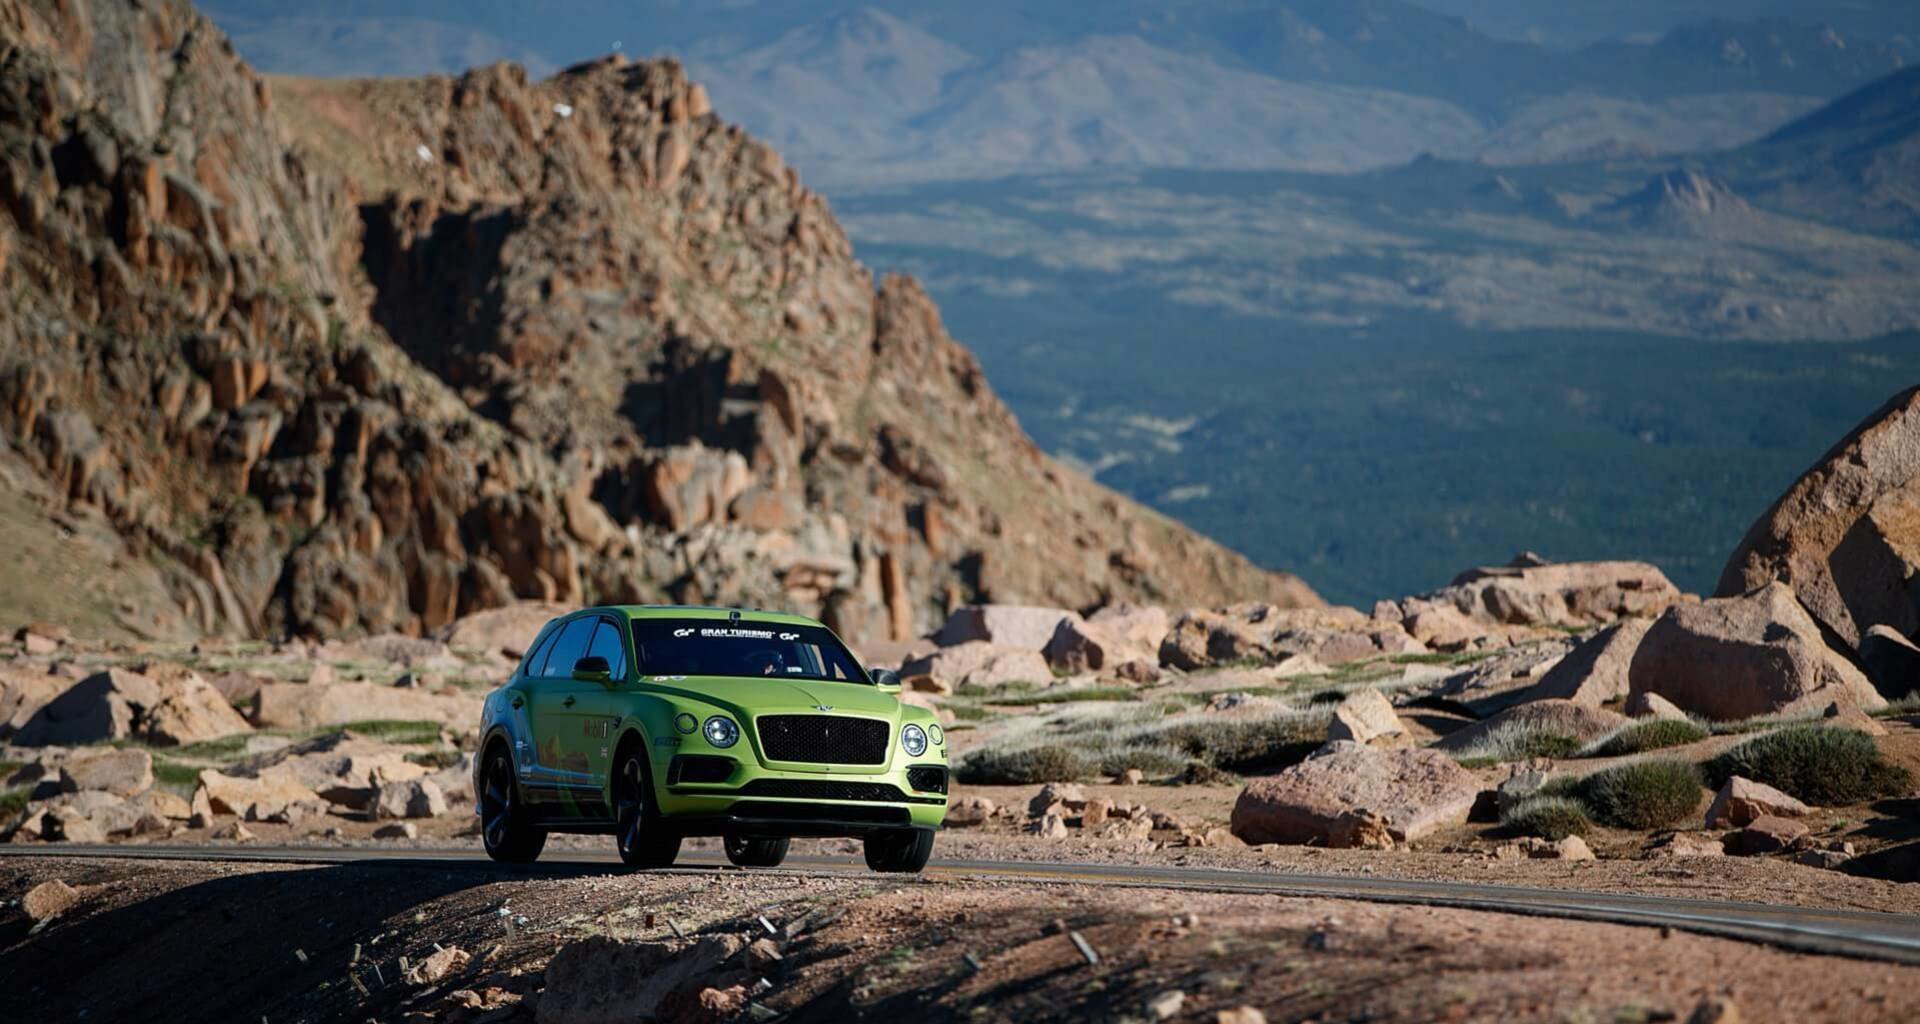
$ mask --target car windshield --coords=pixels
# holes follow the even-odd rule
[[[745,621],[639,619],[631,624],[640,674],[649,677],[702,676],[774,676],[791,679],[827,680],[869,684],[871,680],[841,643],[824,627]]]

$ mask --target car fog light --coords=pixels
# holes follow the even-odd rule
[[[675,727],[680,733],[691,735],[698,727],[698,721],[693,715],[686,713],[681,713],[674,720]]]
[[[902,731],[902,744],[904,748],[910,755],[917,756],[924,754],[928,745],[927,733],[919,726],[914,724],[907,724]]]
[[[943,731],[939,725],[935,724],[928,727],[928,732],[932,742],[937,745],[943,744]]]
[[[739,728],[729,719],[722,716],[714,716],[707,719],[704,726],[704,735],[709,744],[717,748],[727,748],[735,744],[739,737]]]

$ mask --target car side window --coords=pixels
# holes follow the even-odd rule
[[[584,654],[592,633],[599,620],[595,618],[580,618],[567,623],[551,646],[540,675],[551,678],[570,676],[574,665]]]
[[[617,624],[610,619],[599,619],[599,625],[593,635],[585,655],[603,657],[611,668],[611,675],[614,680],[623,679],[625,672],[624,644],[621,639],[621,631]]]
[[[531,653],[526,657],[522,674],[523,678],[540,678],[544,665],[556,638],[564,629],[556,628],[548,631]]]

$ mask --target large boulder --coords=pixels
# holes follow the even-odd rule
[[[1656,566],[1640,562],[1621,561],[1548,563],[1522,557],[1512,565],[1469,569],[1440,591],[1383,604],[1376,615],[1398,613],[1411,633],[1449,650],[1468,645],[1474,629],[1517,640],[1500,627],[1583,627],[1608,624],[1626,618],[1656,616],[1682,595]]]
[[[1730,599],[1776,580],[1790,587],[1811,617],[1851,647],[1858,644],[1869,627],[1887,624],[1906,637],[1920,633],[1920,387],[1901,393],[1858,426],[1811,468],[1752,526],[1725,566],[1716,593]]]
[[[1741,596],[1673,606],[1655,622],[1642,640],[1629,669],[1631,694],[1657,693],[1689,713],[1717,720],[1732,720],[1779,713],[1818,710],[1833,702],[1872,710],[1886,704],[1860,670],[1825,644],[1818,626],[1787,585],[1775,581]]]
[[[1770,786],[1739,776],[1732,776],[1717,792],[1705,816],[1705,827],[1711,829],[1748,826],[1761,817],[1798,818],[1810,813],[1807,804]]]
[[[75,745],[133,738],[143,710],[157,705],[162,697],[158,685],[149,677],[120,668],[114,668],[89,676],[74,684],[33,713],[14,736],[14,742],[22,746]]]
[[[542,627],[549,621],[572,610],[569,606],[543,601],[521,601],[463,616],[441,630],[436,636],[451,649],[494,652],[516,659],[523,655]]]
[[[252,778],[228,775],[213,769],[205,769],[199,775],[201,789],[213,813],[237,815],[248,820],[263,820],[287,814],[296,805],[324,808],[326,801],[288,772],[276,769]]]
[[[90,751],[66,759],[58,768],[57,787],[61,792],[74,793],[87,790],[106,791],[123,798],[131,798],[149,789],[154,781],[151,756],[146,750],[130,749]]]
[[[62,676],[53,675],[10,664],[0,664],[0,740],[13,736],[47,704],[73,685],[73,680]]]
[[[428,818],[445,814],[449,808],[444,795],[437,784],[427,778],[417,778],[412,780],[389,782],[379,787],[372,806],[372,816],[376,819]]]
[[[991,688],[1017,682],[1044,684],[1052,682],[1052,671],[1046,660],[1037,650],[1021,647],[1009,647],[985,641],[968,641],[907,662],[900,670],[902,681],[909,688],[944,694],[951,693],[963,685]]]
[[[1528,700],[1553,699],[1594,706],[1626,698],[1630,691],[1630,669],[1634,653],[1653,621],[1646,619],[1628,619],[1607,627],[1579,642],[1574,649],[1550,668],[1526,694]]]
[[[192,672],[162,685],[163,696],[159,703],[147,709],[139,731],[147,741],[162,746],[186,745],[251,731],[251,727],[220,690]]]
[[[1148,607],[1133,609],[1105,609],[1085,621],[1075,616],[1061,618],[1042,653],[1051,666],[1069,673],[1112,672],[1128,662],[1156,660],[1161,643],[1170,628],[1164,609]]]
[[[234,773],[251,776],[269,773],[291,777],[331,803],[362,811],[372,805],[379,789],[385,784],[419,779],[432,774],[429,768],[406,759],[408,749],[348,732],[333,732],[248,758],[233,766]]]
[[[1079,618],[1078,613],[1056,608],[1007,605],[971,605],[953,611],[933,639],[944,647],[975,641],[986,641],[1003,647],[1018,648],[1039,652],[1046,648],[1062,620]]]
[[[1365,744],[1381,739],[1389,739],[1405,735],[1406,729],[1399,719],[1390,701],[1378,689],[1367,688],[1357,690],[1343,698],[1334,708],[1327,735],[1329,741],[1345,740]]]
[[[477,696],[435,694],[424,689],[384,686],[360,681],[319,685],[292,683],[268,683],[258,693],[254,719],[258,727],[299,730],[371,720],[434,721],[464,729],[478,723],[481,699]]]
[[[1426,749],[1379,750],[1350,743],[1333,743],[1312,757],[1273,776],[1252,780],[1242,791],[1231,813],[1230,827],[1233,835],[1250,844],[1277,843],[1289,844],[1328,843],[1348,816],[1364,811],[1383,821],[1396,842],[1418,838],[1446,825],[1464,822],[1481,789],[1474,775],[1445,754]]]
[[[1470,749],[1494,734],[1510,730],[1529,730],[1570,737],[1583,742],[1592,741],[1630,722],[1627,716],[1605,709],[1563,699],[1535,701],[1518,705],[1489,718],[1457,730],[1434,745],[1439,749],[1455,752]]]

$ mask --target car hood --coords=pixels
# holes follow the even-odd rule
[[[680,677],[650,677],[643,680],[650,689],[674,693],[724,708],[743,718],[770,712],[815,711],[825,708],[834,713],[897,718],[901,706],[896,696],[867,684],[817,680],[793,680],[771,677],[694,676]]]

